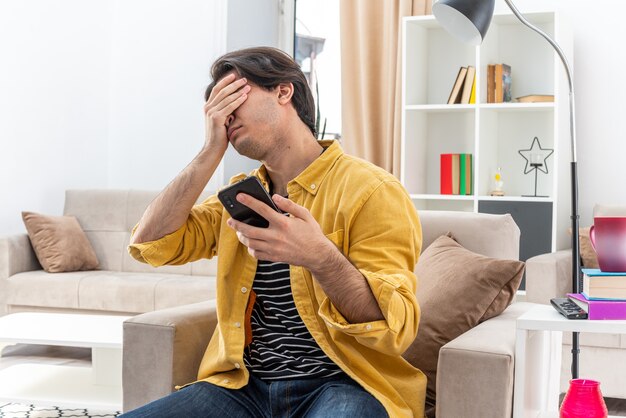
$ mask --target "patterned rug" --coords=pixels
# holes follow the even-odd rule
[[[0,404],[0,418],[56,418],[60,417],[87,418],[114,418],[122,413],[119,411],[112,412],[108,411],[98,411],[76,408],[78,409],[61,409],[58,407],[39,407],[32,405],[28,405],[12,403]]]

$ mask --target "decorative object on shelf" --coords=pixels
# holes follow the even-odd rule
[[[503,190],[503,186],[504,182],[503,182],[501,173],[501,169],[499,166],[493,176],[493,189],[490,193],[491,196],[504,196],[505,194]]]
[[[494,12],[495,0],[478,1],[474,0],[440,0],[433,4],[432,10],[435,17],[448,32],[465,42],[476,45],[482,43],[490,24]],[[569,114],[571,149],[571,209],[572,231],[579,231],[578,192],[577,159],[576,144],[574,85],[571,68],[561,47],[545,32],[528,21],[519,11],[511,0],[504,0],[507,5],[519,21],[545,39],[557,53],[564,67],[569,89]],[[572,233],[572,293],[580,293],[580,258],[579,237],[578,233]],[[578,332],[574,332],[572,340],[572,379],[578,378],[578,363],[579,347]]]
[[[554,102],[554,95],[553,95],[532,94],[532,95],[521,96],[514,99],[514,102],[523,103],[529,103],[550,102]]]
[[[537,196],[537,172],[540,171],[548,175],[547,158],[553,154],[554,149],[542,148],[540,143],[538,137],[534,137],[532,144],[530,149],[518,150],[518,153],[527,161],[524,170],[524,174],[527,174],[533,171],[535,172],[534,195],[523,195],[527,197],[549,197],[547,196]]]
[[[604,418],[608,417],[608,411],[600,390],[600,382],[588,379],[572,379],[568,390],[561,405],[560,412],[560,418],[575,418],[579,417],[592,418]]]

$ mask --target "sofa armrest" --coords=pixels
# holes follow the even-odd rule
[[[138,315],[124,322],[123,347],[123,410],[129,411],[171,393],[176,385],[182,385],[195,381],[201,360],[217,323],[215,300],[203,302],[155,311]]]
[[[6,313],[6,280],[13,275],[19,273],[29,271],[38,270],[42,268],[34,252],[27,234],[18,234],[0,238],[0,316]]]
[[[530,258],[526,262],[526,301],[535,303],[550,304],[550,299],[557,297],[565,297],[566,293],[571,292],[572,284],[572,263],[571,250],[562,250],[552,253],[544,254]]]
[[[15,274],[28,271],[39,270],[42,268],[37,258],[31,245],[30,240],[27,234],[18,234],[0,238],[0,280],[5,279]]]
[[[536,304],[520,302],[511,305],[500,315],[484,322],[444,345],[440,350],[438,362],[436,390],[437,394],[436,413],[437,418],[477,417],[486,418],[495,418],[510,417],[512,413],[516,327],[516,319]]]

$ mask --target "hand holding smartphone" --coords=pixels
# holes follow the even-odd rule
[[[269,222],[256,212],[239,202],[236,198],[237,194],[242,193],[249,195],[261,201],[279,213],[282,213],[276,206],[268,193],[262,185],[257,177],[253,176],[248,176],[242,180],[223,189],[218,192],[218,198],[226,209],[230,214],[232,218],[252,226],[266,228],[269,226]]]

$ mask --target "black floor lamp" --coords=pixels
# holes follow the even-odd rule
[[[495,0],[439,0],[432,6],[433,13],[443,28],[464,42],[476,45],[482,43],[490,24],[493,15]],[[529,22],[518,10],[510,0],[504,0],[507,5],[518,19],[526,26],[542,36],[556,51],[564,65],[569,87],[569,105],[571,148],[571,210],[572,232],[572,293],[579,293],[580,287],[580,260],[579,237],[578,188],[575,121],[574,88],[571,69],[562,50],[556,42],[543,31]],[[575,331],[572,342],[572,365],[571,370],[573,380],[578,377],[579,334]]]

